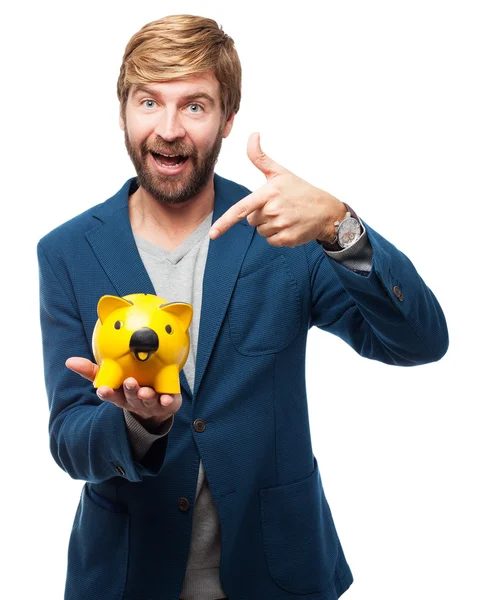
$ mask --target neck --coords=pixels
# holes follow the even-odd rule
[[[163,233],[173,237],[192,231],[214,210],[214,191],[213,176],[199,194],[187,201],[177,205],[166,205],[159,202],[140,186],[129,198],[129,214],[132,230],[136,232]]]

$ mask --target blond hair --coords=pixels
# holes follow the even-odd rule
[[[241,66],[233,41],[214,20],[204,17],[183,14],[167,16],[144,25],[129,41],[124,52],[117,85],[117,92],[123,119],[130,88],[134,84],[181,79],[193,74],[197,75],[212,70],[220,84],[221,105],[224,119],[230,116],[231,112],[238,113],[241,96]]]

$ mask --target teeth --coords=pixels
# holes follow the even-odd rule
[[[168,155],[157,154],[153,153],[154,158],[156,162],[162,166],[169,168],[174,168],[183,163],[180,161],[174,165],[164,164],[161,161],[161,156],[166,156]],[[174,157],[178,156],[179,157],[181,155],[172,155],[169,157],[173,156]]]

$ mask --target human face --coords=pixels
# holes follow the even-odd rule
[[[183,203],[198,195],[212,177],[224,137],[228,136],[233,123],[234,112],[224,124],[220,101],[220,85],[213,73],[209,72],[200,76],[190,76],[182,80],[134,85],[130,90],[125,111],[125,120],[120,116],[120,126],[125,134],[125,145],[137,173],[138,181],[142,188],[160,203],[170,205]],[[187,160],[178,167],[160,166],[151,153],[186,156]]]

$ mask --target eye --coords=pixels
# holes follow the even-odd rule
[[[193,113],[198,113],[202,111],[203,111],[203,107],[201,105],[194,103],[189,105],[190,107],[194,106],[200,108],[198,109],[202,109],[200,111],[196,110],[193,111]]]
[[[169,324],[165,326],[165,329],[168,334],[172,334],[173,332],[172,328]]]
[[[118,330],[123,326],[123,322],[119,320],[115,322],[114,327],[117,331]]]
[[[155,101],[151,99],[147,99],[143,101],[142,100],[142,105],[145,105],[146,101],[147,102],[155,104]],[[151,106],[147,106],[147,108],[151,108]]]

